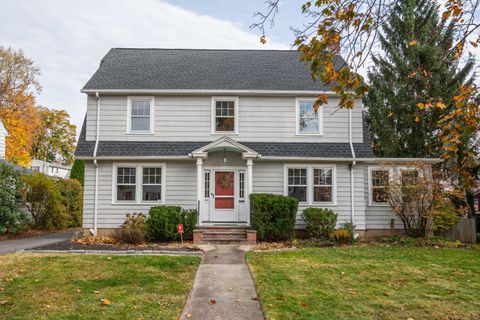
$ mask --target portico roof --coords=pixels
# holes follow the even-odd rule
[[[206,156],[210,152],[221,150],[225,150],[232,151],[241,152],[244,157],[254,158],[258,158],[261,156],[258,152],[231,138],[226,136],[220,138],[197,149],[193,151],[190,155],[194,157],[199,157]]]

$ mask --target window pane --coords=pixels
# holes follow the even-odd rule
[[[307,188],[306,186],[299,187],[297,186],[289,186],[288,189],[288,196],[290,196],[296,198],[301,202],[306,202]]]
[[[300,132],[305,133],[318,133],[319,131],[318,118],[300,118],[299,121],[299,126]]]
[[[134,115],[145,116],[149,116],[150,114],[150,101],[148,100],[133,100],[132,103],[132,108],[131,112],[132,116]]]
[[[317,117],[317,112],[315,112],[313,105],[314,105],[313,102],[303,102],[301,103],[300,104],[300,109],[299,111],[300,117],[311,117],[309,118]]]
[[[117,184],[135,184],[136,182],[136,168],[128,168],[120,167],[118,168],[117,169]]]
[[[135,197],[136,187],[133,185],[118,185],[117,188],[117,200],[122,201],[135,201]]]
[[[143,184],[161,184],[161,168],[143,168]]]
[[[217,117],[216,119],[216,123],[215,130],[218,131],[228,131],[233,132],[234,130],[234,118],[227,118]]]
[[[419,181],[418,180],[419,175],[417,170],[402,170],[401,173],[401,180],[402,184],[414,184]]]
[[[313,184],[316,185],[332,185],[332,169],[314,169],[314,180]]]
[[[328,186],[315,186],[313,192],[314,190],[314,202],[332,202],[332,187]]]
[[[143,187],[142,196],[142,200],[145,201],[157,201],[161,200],[161,190],[162,186],[160,185],[144,185]]]
[[[206,171],[204,174],[204,184],[205,182],[204,188],[204,192],[205,190],[204,196],[205,198],[209,198],[210,196],[210,172]]]
[[[386,186],[388,185],[389,173],[387,170],[375,170],[373,171],[372,172],[372,185],[373,187],[380,186]]]
[[[385,187],[378,187],[372,189],[372,201],[378,203],[386,203],[387,201],[387,191],[386,193],[387,188]]]
[[[149,131],[150,129],[150,117],[138,117],[132,116],[131,121],[131,130],[134,131]]]
[[[291,185],[306,185],[307,183],[307,170],[305,169],[288,169],[288,184]]]
[[[245,182],[244,177],[245,179],[244,172],[240,172],[239,175],[239,197],[240,199],[244,199],[245,195]]]

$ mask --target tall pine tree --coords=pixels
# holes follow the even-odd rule
[[[377,156],[390,157],[439,157],[440,142],[437,135],[439,129],[438,120],[453,107],[453,97],[458,94],[460,85],[473,82],[472,70],[476,64],[471,57],[461,66],[451,53],[454,25],[446,25],[439,17],[437,3],[431,0],[401,0],[396,4],[392,14],[384,23],[380,37],[380,43],[383,52],[373,56],[374,65],[368,72],[370,90],[364,98],[367,125],[374,143],[374,150]],[[442,101],[446,108],[433,108],[418,106],[418,101],[429,101]]]

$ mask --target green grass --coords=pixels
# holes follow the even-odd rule
[[[248,252],[247,258],[263,308],[268,319],[463,319],[480,319],[480,250],[392,247],[356,247],[305,249],[271,253]]]
[[[50,255],[14,254],[0,257],[0,319],[177,319],[180,313],[189,290],[193,282],[195,272],[200,262],[200,257],[133,256],[71,255]],[[112,304],[103,305],[100,299],[108,299]]]

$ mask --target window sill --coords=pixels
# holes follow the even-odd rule
[[[212,132],[211,135],[237,135],[240,133],[236,132]]]
[[[126,132],[127,135],[154,135],[154,132]]]
[[[299,136],[323,136],[323,133],[297,133],[294,135]]]
[[[130,202],[131,201],[125,202],[116,202],[114,201],[110,203],[113,205],[151,205],[155,204],[160,205],[164,204],[164,202]]]

